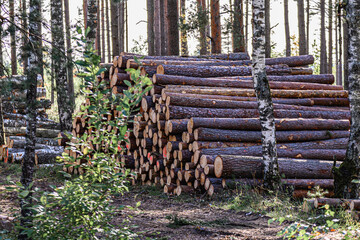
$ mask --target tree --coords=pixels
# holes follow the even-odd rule
[[[22,34],[22,54],[21,56],[23,64],[23,71],[25,75],[26,73],[28,62],[28,56],[25,47],[27,44],[28,34],[25,30]],[[26,29],[28,28],[27,21],[28,16],[27,15],[27,2],[26,0],[22,0],[21,2],[22,10],[22,14],[21,16],[23,28]]]
[[[248,25],[249,17],[249,1],[251,0],[246,0],[245,17],[246,21],[245,19],[245,41],[246,51],[248,51],[248,35],[249,23]]]
[[[360,162],[359,158],[360,148],[360,103],[359,99],[360,93],[360,87],[359,83],[360,75],[360,32],[358,31],[360,28],[360,2],[356,0],[348,0],[346,7],[346,19],[348,23],[348,33],[349,43],[347,51],[348,52],[349,84],[349,97],[350,101],[351,123],[350,133],[348,145],[346,153],[346,158],[339,168],[334,171],[335,180],[334,184],[335,188],[335,194],[337,197],[352,198],[359,198],[359,192]]]
[[[148,39],[147,37],[148,45],[148,55],[152,56],[155,55],[155,47],[154,43],[155,39],[154,30],[154,0],[147,0],[147,31]]]
[[[233,52],[245,52],[245,42],[244,33],[243,14],[243,0],[235,0],[234,3],[234,8],[233,17],[234,15],[233,24]]]
[[[109,0],[105,0],[106,4],[106,11],[105,9],[106,13],[106,27],[107,43],[107,50],[108,60],[106,61],[111,62],[111,46],[110,37],[111,33],[110,30],[110,26],[109,9]]]
[[[5,145],[6,143],[5,132],[4,127],[3,116],[2,103],[2,99],[0,96],[0,146]]]
[[[71,35],[70,31],[71,27],[70,23],[69,4],[69,0],[64,0],[65,25],[66,31],[66,39],[67,59],[67,71],[68,85],[68,89],[70,96],[72,105],[74,106],[75,104],[74,88],[73,71],[73,61],[72,54],[71,39]]]
[[[200,36],[199,40],[200,44],[200,55],[206,55],[208,54],[207,43],[207,37],[206,33],[207,33],[208,18],[206,10],[206,4],[205,0],[197,0],[198,12],[198,20]]]
[[[0,23],[0,76],[3,76],[4,75],[4,71],[5,67],[4,68],[3,53],[2,43],[3,35],[2,37],[3,32],[2,21]],[[2,0],[0,0],[0,5],[3,5]],[[0,9],[0,16],[1,14],[1,7]]]
[[[307,3],[306,8],[306,49],[308,55],[309,53],[309,44],[310,34],[309,36],[310,32],[310,0],[307,0],[306,3]]]
[[[181,30],[181,38],[180,36],[181,42],[181,54],[182,56],[186,56],[189,54],[188,51],[187,34],[186,28],[184,27],[182,27]],[[185,25],[186,21],[186,0],[180,0],[180,20],[182,25]]]
[[[299,55],[305,55],[307,54],[306,43],[305,24],[304,11],[304,0],[297,0],[298,12],[298,21],[299,39]]]
[[[320,7],[321,19],[320,38],[320,74],[326,74],[327,72],[327,60],[326,37],[325,18],[325,0],[320,0]]]
[[[252,44],[253,48],[252,61],[252,72],[255,90],[258,103],[258,108],[260,115],[262,138],[261,136],[262,142],[264,166],[264,186],[271,189],[278,185],[280,178],[278,171],[275,130],[273,107],[269,84],[265,70],[265,25],[264,13],[265,9],[265,0],[253,0],[253,40]]]
[[[211,21],[211,52],[214,53],[221,53],[221,31],[220,12],[220,7],[219,0],[212,0],[210,1]]]
[[[179,18],[178,11],[178,1],[176,0],[167,0],[167,20],[168,32],[167,30],[168,38],[168,46],[167,51],[168,49],[168,55],[179,55],[179,29],[178,22]]]
[[[113,57],[118,56],[119,56],[119,49],[118,34],[119,36],[118,29],[118,5],[119,3],[114,0],[110,0],[111,2],[111,6],[110,4],[111,10],[111,28],[112,46],[112,53]]]
[[[104,1],[106,0],[100,0],[101,2],[101,49],[102,47],[101,54],[101,62],[105,62],[106,53],[105,48],[105,43],[106,45],[105,38],[105,5]]]
[[[124,1],[126,0],[120,0],[118,7],[118,37],[117,41],[119,42],[119,51],[120,53],[124,51],[125,43],[125,35],[124,37],[125,29],[125,11],[124,11],[125,6]]]
[[[168,38],[167,31],[167,23],[166,19],[167,15],[167,0],[161,0],[160,3],[160,24],[161,42],[161,54],[159,54],[163,56],[167,55],[167,36]]]
[[[333,44],[332,40],[333,34],[332,36],[333,26],[333,7],[332,0],[329,0],[329,5],[328,22],[328,32],[329,36],[328,53],[328,64],[327,69],[329,74],[332,74],[333,56],[332,51],[333,53]]]
[[[17,75],[17,63],[16,44],[16,28],[14,24],[10,24],[9,29],[10,36],[11,40],[11,69],[12,75]],[[14,0],[9,0],[9,11],[10,19],[11,23],[15,23],[15,11]]]
[[[288,0],[284,0],[284,17],[285,31],[286,49],[285,54],[286,52],[286,56],[291,56],[291,46],[290,37],[289,22],[288,11],[289,13],[288,6]]]
[[[98,0],[86,0],[86,20],[85,29],[89,29],[87,36],[88,42],[88,44],[91,44],[95,50],[95,44],[97,32],[98,18],[97,19],[98,5]]]
[[[35,34],[30,34],[28,39],[26,48],[28,52],[29,59],[29,63],[26,75],[26,86],[28,87],[26,97],[27,102],[26,133],[26,142],[24,159],[22,165],[22,169],[21,182],[24,188],[27,189],[28,193],[25,197],[20,199],[21,217],[20,223],[22,227],[29,229],[32,225],[32,218],[31,220],[32,211],[30,207],[32,204],[32,195],[31,191],[33,179],[33,168],[35,160],[36,125],[37,109],[36,99],[37,95],[37,82],[38,74],[41,70],[42,66],[41,57],[41,39],[38,34],[40,30],[38,25],[41,21],[41,0],[30,0],[29,5],[30,6],[29,13],[29,27],[28,32]],[[25,232],[20,232],[18,239],[29,239]]]
[[[349,50],[349,39],[348,32],[349,30],[347,21],[343,21],[343,62],[344,70],[343,68],[344,86],[345,90],[348,90],[349,88],[349,69],[348,64],[349,54],[347,50],[348,48]]]
[[[161,55],[161,43],[162,45],[161,38],[161,24],[160,11],[161,6],[160,4],[160,0],[154,0],[154,29],[155,41],[154,48],[155,52],[154,52],[157,56]]]
[[[271,32],[270,15],[270,0],[265,0],[265,14],[264,12],[265,18],[265,56],[266,58],[270,58],[271,56]]]
[[[62,2],[63,1],[53,0],[51,2],[51,19],[52,47],[52,58],[54,65],[53,69],[56,83],[58,110],[61,131],[71,131],[72,127],[72,108],[70,96],[68,93],[67,75],[66,68],[66,54],[64,40],[63,18],[62,11],[63,13]],[[90,16],[90,11],[88,11],[88,12]]]

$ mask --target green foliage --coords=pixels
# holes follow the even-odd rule
[[[80,137],[68,135],[71,142],[67,148],[78,153],[77,159],[64,153],[60,160],[67,166],[83,169],[84,174],[78,177],[71,177],[68,173],[62,172],[67,179],[61,187],[51,186],[52,190],[48,192],[37,189],[26,189],[19,185],[19,197],[23,198],[33,191],[33,204],[27,204],[34,214],[30,218],[33,222],[33,227],[29,229],[20,229],[28,234],[32,239],[131,239],[134,235],[129,229],[128,224],[130,216],[124,216],[121,223],[114,224],[112,220],[115,214],[126,207],[115,208],[112,204],[112,199],[115,194],[122,194],[128,190],[126,184],[129,177],[129,171],[122,169],[117,159],[123,153],[122,144],[128,140],[129,132],[127,125],[131,119],[131,115],[138,110],[136,106],[140,103],[142,97],[151,87],[151,82],[149,78],[140,75],[140,70],[128,69],[132,81],[125,81],[129,88],[125,90],[123,95],[115,95],[107,88],[107,84],[98,80],[97,76],[106,69],[99,69],[100,57],[96,55],[91,45],[87,41],[85,36],[78,39],[78,44],[85,48],[83,59],[75,62],[80,70],[77,75],[83,79],[83,92],[90,104],[82,107],[80,115],[88,118],[88,129],[92,129],[91,133],[85,133]],[[107,119],[114,107],[120,113],[111,120]]]
[[[180,217],[176,214],[172,214],[174,215],[168,215],[167,214],[166,219],[170,221],[170,224],[169,222],[168,227],[176,229],[182,226],[191,225],[195,225],[196,223],[192,221],[188,220],[185,218]]]

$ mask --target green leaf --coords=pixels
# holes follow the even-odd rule
[[[28,190],[24,190],[19,193],[19,197],[24,198],[25,198],[29,195],[30,191]]]

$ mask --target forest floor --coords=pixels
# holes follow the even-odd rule
[[[114,204],[118,206],[122,205],[135,207],[138,201],[142,204],[136,209],[125,209],[113,220],[120,224],[126,215],[132,215],[131,223],[133,232],[137,233],[140,239],[188,239],[192,240],[201,239],[283,239],[277,234],[292,222],[284,221],[280,226],[278,222],[268,224],[269,219],[299,214],[301,206],[301,201],[289,201],[289,198],[271,197],[265,197],[259,194],[255,194],[251,191],[244,189],[233,192],[227,191],[216,195],[215,199],[210,199],[205,195],[198,194],[194,195],[168,196],[162,193],[162,188],[149,186],[134,186],[122,196],[114,196]],[[9,186],[8,175],[12,181],[19,181],[21,170],[19,166],[6,167],[4,164],[0,164],[0,234],[2,229],[12,227],[8,223],[9,218],[19,210],[16,192],[5,192],[5,186]],[[50,184],[60,185],[62,180],[56,170],[40,169],[35,174],[36,181],[35,186],[45,188]],[[339,231],[319,235],[316,239],[344,239]]]

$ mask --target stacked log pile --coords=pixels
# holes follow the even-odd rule
[[[20,163],[24,157],[25,149],[26,119],[26,88],[25,86],[26,76],[13,76],[9,78],[0,78],[0,86],[4,91],[0,92],[0,96],[2,99],[3,121],[6,140],[6,145],[0,146],[0,161],[6,161]],[[58,123],[49,119],[46,113],[46,110],[51,108],[51,101],[46,98],[46,90],[42,78],[39,76],[37,89],[38,91],[38,114],[37,129],[36,133],[37,139],[35,154],[35,158],[36,164],[43,164],[54,163],[56,156],[60,156],[63,151],[63,147],[59,147],[55,139],[60,131],[60,127]]]
[[[150,93],[142,99],[140,114],[134,120],[133,130],[126,145],[127,155],[119,157],[124,166],[131,169],[136,173],[135,180],[143,184],[150,185],[155,184],[163,186],[164,192],[179,195],[183,192],[205,191],[211,196],[222,189],[242,185],[256,186],[261,185],[264,165],[262,160],[261,133],[257,104],[252,81],[249,57],[240,56],[235,60],[203,58],[159,57],[144,57],[138,64],[133,55],[124,54],[115,58],[112,65],[103,64],[110,67],[108,74],[109,85],[113,93],[120,93],[126,87],[122,80],[130,78],[123,70],[130,67],[140,67],[142,72],[152,78],[154,86]],[[272,91],[275,112],[280,173],[283,177],[282,184],[291,186],[295,189],[293,193],[294,197],[304,197],[308,190],[317,185],[332,192],[333,184],[331,169],[335,165],[339,165],[344,159],[350,124],[348,93],[339,86],[332,85],[334,81],[334,75],[312,75],[312,70],[306,66],[314,62],[313,56],[300,56],[296,57],[266,59],[268,77]]]

